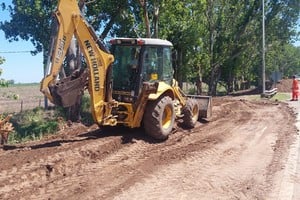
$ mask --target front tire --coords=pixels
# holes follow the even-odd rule
[[[197,101],[193,99],[188,99],[184,108],[183,109],[183,116],[184,114],[183,121],[183,125],[189,129],[194,128],[198,120],[199,116],[199,107]]]
[[[175,114],[174,107],[172,99],[168,96],[165,96],[155,101],[149,101],[147,105],[143,120],[144,124],[144,128],[147,134],[154,138],[159,140],[163,140],[167,139],[171,132],[174,126],[175,120]]]

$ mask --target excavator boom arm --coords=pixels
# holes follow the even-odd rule
[[[95,121],[101,124],[105,118],[108,118],[110,114],[110,101],[111,101],[109,85],[107,78],[107,75],[111,69],[111,65],[115,58],[107,51],[102,43],[98,39],[92,27],[87,23],[82,15],[78,6],[77,0],[59,0],[58,6],[55,14],[58,26],[57,35],[54,43],[50,64],[50,73],[42,80],[40,89],[51,102],[55,103],[57,98],[52,91],[57,82],[58,75],[60,71],[67,51],[73,36],[76,38],[86,60],[88,68],[88,87],[91,98],[92,113]],[[62,84],[68,84],[67,82]]]

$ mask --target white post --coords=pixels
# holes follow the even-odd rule
[[[265,21],[264,0],[262,0],[262,96],[264,96],[265,92]]]

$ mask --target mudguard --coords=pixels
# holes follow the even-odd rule
[[[164,82],[159,82],[158,84],[158,88],[156,93],[153,93],[149,95],[148,99],[151,100],[155,100],[159,98],[162,94],[168,93],[169,96],[173,99],[174,99],[175,95],[173,87],[172,87]]]

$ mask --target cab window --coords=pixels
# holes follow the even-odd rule
[[[165,81],[170,84],[173,76],[173,70],[171,60],[171,51],[170,47],[152,46],[150,47],[151,46],[145,48],[144,54],[143,73],[143,80],[146,81],[155,81],[157,80],[161,81]]]

